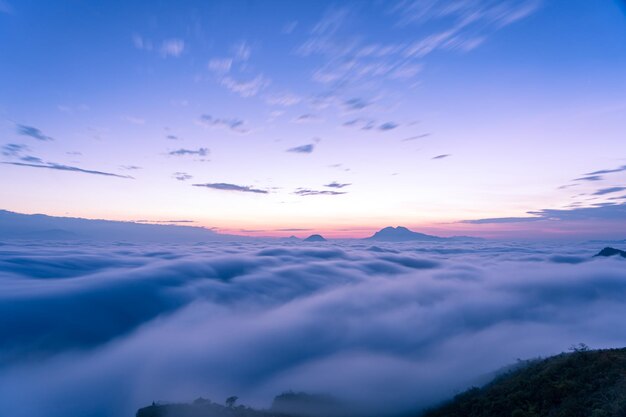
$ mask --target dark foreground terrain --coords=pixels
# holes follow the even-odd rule
[[[517,369],[500,376],[482,388],[473,388],[457,396],[450,402],[426,413],[424,417],[504,417],[626,417],[626,349],[617,349],[589,351],[584,346],[576,349],[571,353],[558,355],[550,358],[531,361]]]
[[[340,402],[328,395],[315,395],[304,393],[287,392],[276,396],[269,410],[257,410],[242,405],[236,406],[236,397],[232,397],[226,400],[226,405],[222,405],[200,397],[191,404],[169,404],[159,405],[155,404],[138,410],[136,417],[280,417],[303,416],[316,416],[337,417],[349,414]]]
[[[553,357],[522,362],[511,370],[497,377],[482,388],[472,388],[446,403],[424,413],[416,412],[414,416],[433,417],[620,417],[626,416],[626,349],[589,350],[584,346],[579,346],[570,353],[564,353]],[[270,410],[258,410],[232,404],[227,407],[201,398],[190,404],[176,404],[154,405],[140,409],[136,417],[278,417],[307,416],[337,416],[350,414],[330,397],[295,393],[287,393],[276,397]]]

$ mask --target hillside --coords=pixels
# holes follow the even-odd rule
[[[583,345],[573,351],[548,358],[521,362],[482,388],[472,388],[446,403],[425,412],[417,411],[412,416],[419,417],[620,417],[626,416],[626,348],[590,351]],[[227,407],[201,399],[191,404],[152,405],[139,410],[136,417],[277,417],[346,416],[351,415],[330,397],[314,396],[302,393],[287,393],[277,396],[270,410],[256,410],[243,406]]]
[[[206,399],[200,398],[189,404],[155,404],[137,410],[136,417],[313,417],[317,416],[336,417],[346,414],[342,404],[331,396],[289,391],[276,396],[269,410],[258,410],[242,405],[235,405],[238,397],[231,397],[226,400],[226,405],[219,404]]]
[[[563,354],[540,360],[531,361],[526,365],[499,377],[482,388],[473,388],[455,397],[452,401],[424,414],[423,417],[564,417],[613,417],[626,416],[626,349],[618,349],[589,351],[583,347],[576,349],[573,353]]]

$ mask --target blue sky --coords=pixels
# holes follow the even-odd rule
[[[2,208],[21,212],[117,219],[186,219],[227,233],[288,234],[281,229],[312,228],[336,236],[359,236],[383,226],[401,224],[442,234],[467,233],[489,236],[590,235],[614,236],[625,232],[626,158],[624,142],[626,105],[626,17],[619,1],[564,0],[344,2],[231,1],[225,2],[54,2],[0,1],[0,159]]]

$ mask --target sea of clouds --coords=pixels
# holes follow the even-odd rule
[[[520,244],[494,242],[378,243],[357,240],[318,243],[259,241],[194,244],[144,244],[5,242],[0,245],[0,414],[15,417],[132,417],[137,409],[154,401],[189,401],[201,395],[217,401],[236,394],[244,404],[268,408],[274,396],[287,390],[332,394],[352,405],[356,414],[383,415],[430,406],[470,386],[485,382],[491,373],[522,358],[552,355],[583,341],[593,348],[626,346],[626,259],[592,258],[603,244]]]

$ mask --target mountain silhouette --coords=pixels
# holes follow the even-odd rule
[[[197,242],[236,239],[245,239],[247,237],[218,234],[204,227],[168,224],[149,224],[136,222],[49,216],[41,214],[21,214],[0,209],[0,237],[4,240],[12,239],[51,240],[77,240],[155,242]]]
[[[309,242],[322,242],[327,240],[322,236],[318,234],[315,234],[311,235],[302,241]]]
[[[438,241],[446,238],[414,232],[405,227],[399,226],[397,227],[386,227],[377,232],[372,236],[366,239],[373,240],[393,242],[410,241]]]
[[[594,257],[600,257],[598,256],[604,257],[608,257],[617,255],[626,258],[626,251],[619,250],[611,247],[605,247],[605,248],[601,250],[598,254],[594,255]]]

